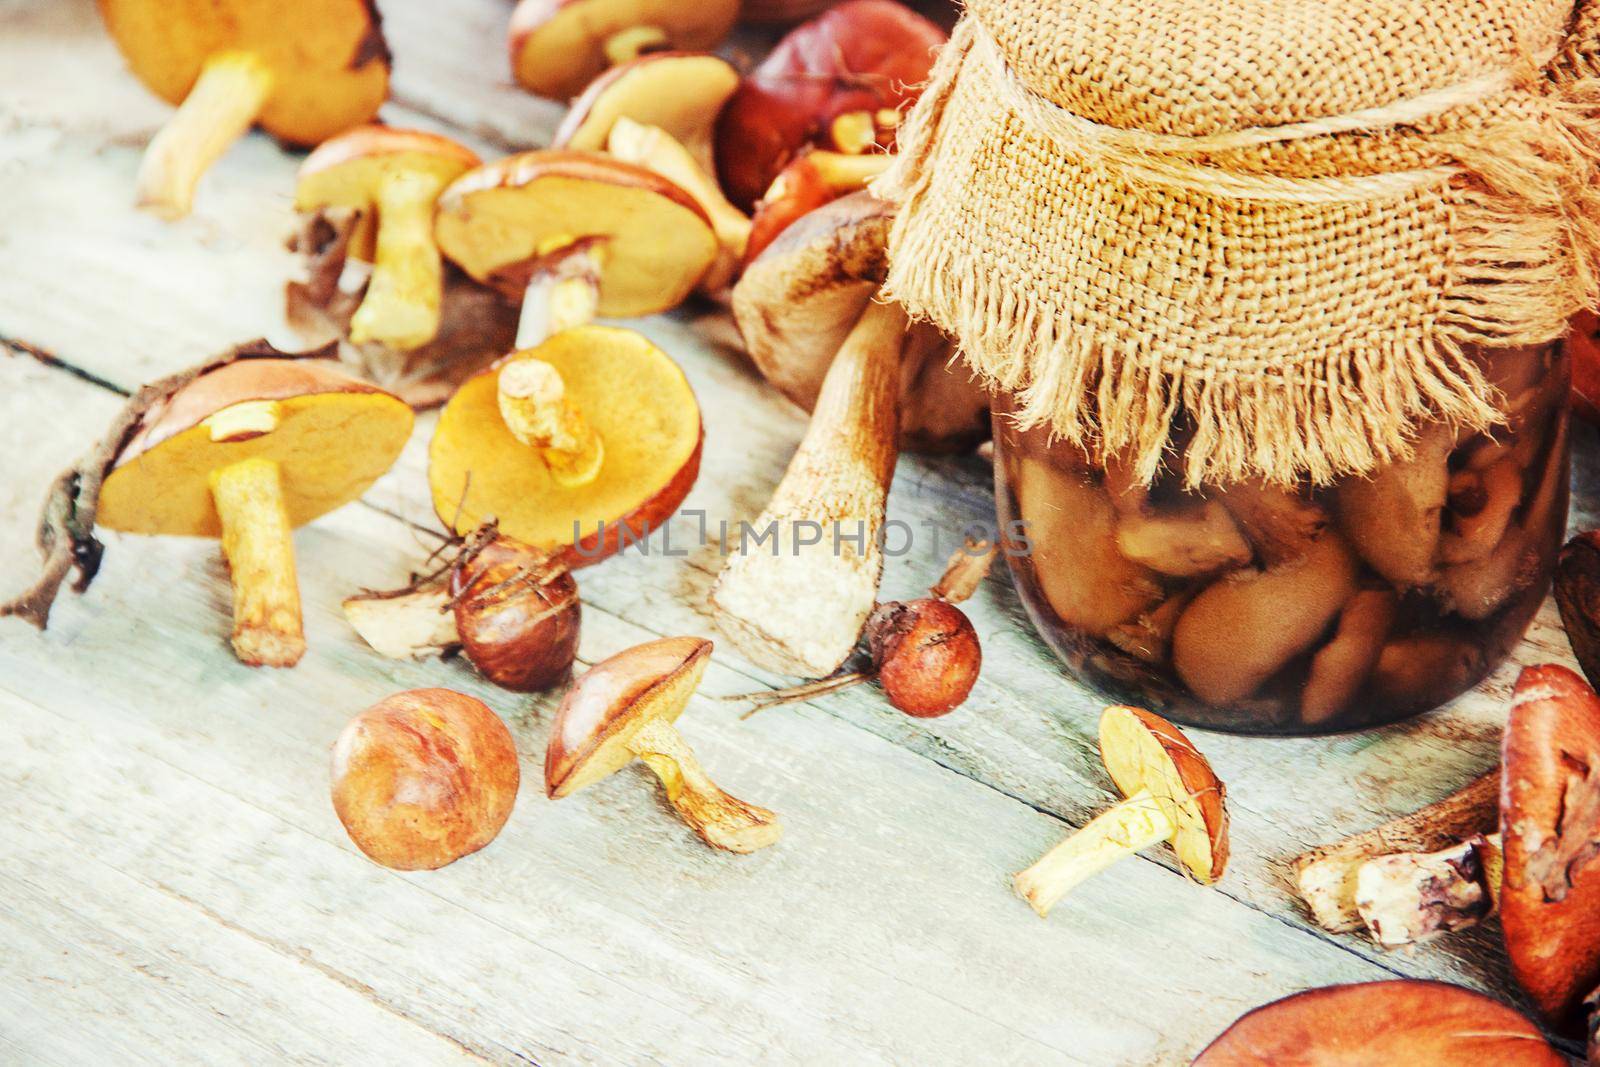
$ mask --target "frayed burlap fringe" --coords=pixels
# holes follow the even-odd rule
[[[1496,394],[1465,349],[1545,343],[1563,335],[1571,313],[1600,303],[1600,79],[1591,75],[1590,50],[1568,46],[1556,54],[1548,81],[1531,62],[1522,72],[1395,105],[1393,123],[1380,107],[1357,123],[1335,118],[1326,129],[1284,128],[1284,139],[1401,144],[1414,167],[1377,174],[1246,174],[1213,165],[1228,149],[1273,143],[1259,130],[1216,139],[1153,138],[1084,121],[1039,98],[1020,100],[994,44],[970,14],[958,26],[917,106],[898,133],[901,157],[873,191],[900,204],[892,235],[888,294],[959,338],[964,357],[991,387],[1013,394],[1021,427],[1045,426],[1097,456],[1123,455],[1147,481],[1162,469],[1179,416],[1187,430],[1183,474],[1190,485],[1248,479],[1322,484],[1408,455],[1419,422],[1439,419],[1480,431],[1500,421]],[[1175,206],[1171,225],[1225,246],[1170,247],[1154,267],[1137,262],[1150,222]],[[1279,291],[1257,300],[1251,288],[1266,267],[1304,270],[1305,322]],[[1246,262],[1235,285],[1202,311],[1182,303],[1189,270],[1197,293],[1235,260]],[[1333,253],[1289,262],[1270,244],[1323,232]],[[1171,311],[1136,324],[1114,314],[1134,292],[1158,284],[1151,306]],[[1007,247],[1060,223],[1065,200],[1076,220],[1043,251]],[[1036,176],[1029,189],[1013,178],[1041,158],[1059,158],[1059,170]],[[1429,121],[1464,105],[1489,117],[1474,124]],[[1149,267],[1156,281],[1126,276]]]

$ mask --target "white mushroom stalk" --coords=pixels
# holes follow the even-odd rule
[[[534,273],[526,286],[515,344],[519,350],[535,347],[556,333],[594,321],[598,311],[601,274],[604,262],[604,244],[598,240],[561,240],[541,251],[544,262]]]
[[[1042,918],[1073,888],[1119,861],[1144,849],[1171,839],[1178,827],[1163,805],[1147,789],[1141,791],[1093,819],[1080,830],[1053,848],[1031,866],[1015,875],[1013,881],[1015,890]]]

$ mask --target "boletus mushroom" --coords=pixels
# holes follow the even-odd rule
[[[577,94],[607,67],[631,61],[646,53],[667,50],[704,51],[716,46],[726,35],[738,17],[741,0],[522,0],[512,14],[509,33],[511,65],[516,80],[529,91],[546,98],[566,100]]]
[[[434,239],[434,205],[440,193],[456,178],[481,162],[473,152],[445,137],[425,132],[380,126],[362,126],[325,141],[305,159],[299,171],[295,200],[301,213],[334,207],[355,209],[375,217],[376,234],[372,273],[364,298],[349,324],[349,339],[357,344],[375,341],[406,352],[432,340],[439,331],[443,268]]]
[[[1202,884],[1212,884],[1224,873],[1229,849],[1225,788],[1204,757],[1177,727],[1147,710],[1113,705],[1102,714],[1099,730],[1100,755],[1112,779],[1126,800],[1095,818],[1014,878],[1014,889],[1042,918],[1071,888],[1123,858],[1158,843],[1170,841],[1184,870]]]
[[[614,327],[586,326],[564,330],[535,348],[515,351],[497,366],[468,380],[444,408],[430,447],[429,483],[439,519],[464,535],[494,516],[503,532],[573,567],[594,563],[647,536],[678,508],[698,476],[703,434],[700,413],[693,391],[677,364],[640,334]]]
[[[366,0],[98,0],[104,22],[137,77],[163,99],[182,106],[146,149],[137,182],[139,205],[169,220],[189,214],[198,180],[238,137],[256,123],[291,145],[313,145],[372,119],[387,95],[390,62],[375,5]]]
[[[332,796],[335,811],[355,844],[373,861],[396,870],[433,870],[485,847],[496,837],[512,812],[520,783],[520,770],[514,742],[505,724],[480,700],[451,690],[434,688],[400,692],[370,707],[349,722],[334,745],[331,758]]]
[[[596,152],[605,150],[616,122],[623,118],[661,129],[682,145],[705,173],[715,175],[714,140],[716,119],[727,100],[738,87],[739,73],[729,62],[713,54],[690,52],[655,52],[618,65],[598,76],[573,103],[552,139],[551,148]]]
[[[563,798],[613,774],[635,760],[642,760],[660,779],[671,804],[695,833],[713,848],[748,854],[777,842],[782,826],[773,811],[736,799],[716,786],[673,724],[685,708],[706,669],[713,643],[693,636],[657,640],[625,650],[593,667],[576,681],[559,706],[552,728],[545,763],[546,791],[551,798]]]
[[[936,51],[947,39],[943,30],[896,0],[846,0],[791,30],[743,82],[724,109],[718,123],[717,161],[722,185],[735,204],[748,211],[769,188],[782,170],[808,146],[854,154],[894,150],[895,130],[904,111],[914,103],[930,73]]]
[[[412,410],[391,394],[348,377],[324,362],[309,359],[255,358],[237,360],[196,378],[147,412],[121,450],[101,489],[97,519],[100,526],[125,532],[220,538],[229,567],[234,601],[233,648],[243,663],[262,666],[294,666],[306,648],[290,531],[360,496],[396,460],[412,429]]]
[[[1430,1067],[1474,1063],[1511,1067],[1559,1067],[1566,1062],[1534,1024],[1513,1009],[1476,992],[1442,982],[1406,979],[1333,986],[1308,990],[1255,1009],[1241,1017],[1201,1052],[1192,1067],[1284,1067],[1291,1064],[1307,1067]]]

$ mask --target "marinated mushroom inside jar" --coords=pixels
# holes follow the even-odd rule
[[[1243,732],[1310,733],[1362,728],[1418,714],[1452,698],[1484,677],[1517,644],[1549,587],[1567,511],[1567,361],[1560,345],[1477,351],[1474,357],[1503,396],[1504,424],[1482,434],[1429,424],[1418,429],[1410,456],[1321,487],[1241,483],[1190,490],[1184,486],[1182,418],[1162,470],[1145,486],[1118,462],[1102,464],[1042,428],[1017,429],[1009,398],[997,397],[995,427],[1001,529],[1016,519],[1026,523],[1026,539],[1015,538],[1008,556],[1026,606],[1042,633],[1071,669],[1118,698],[1146,702],[1185,722]]]

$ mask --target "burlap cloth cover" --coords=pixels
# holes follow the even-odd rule
[[[1096,454],[1133,453],[1144,478],[1153,477],[1179,411],[1194,427],[1184,472],[1190,484],[1252,478],[1323,483],[1407,454],[1419,419],[1447,419],[1478,430],[1496,423],[1498,396],[1460,346],[1541,343],[1562,336],[1570,313],[1597,302],[1600,196],[1594,50],[1600,13],[1573,10],[1572,0],[971,0],[921,99],[900,132],[901,158],[873,190],[901,205],[892,234],[888,293],[960,338],[966,360],[992,385],[1016,393],[1024,427],[1044,424]]]

